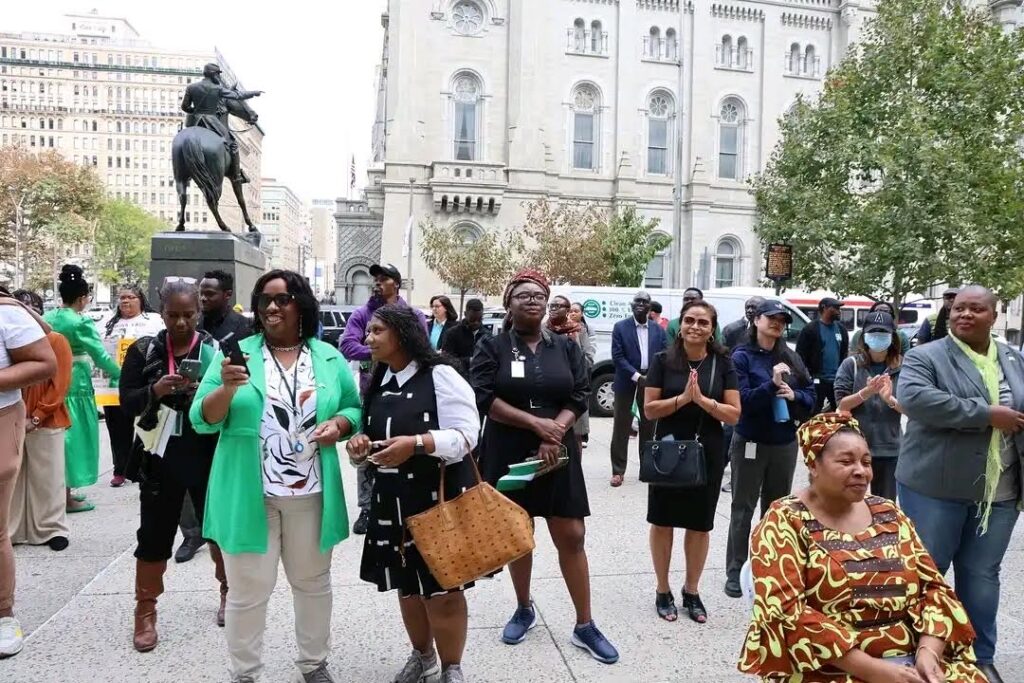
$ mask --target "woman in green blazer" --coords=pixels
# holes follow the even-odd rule
[[[332,547],[348,536],[348,524],[336,443],[359,430],[361,413],[358,391],[346,363],[336,349],[315,339],[319,317],[316,298],[305,279],[293,271],[272,270],[259,279],[252,294],[255,335],[238,344],[246,358],[246,367],[231,364],[230,359],[219,355],[205,376],[190,411],[191,420],[198,433],[220,433],[207,491],[203,534],[223,550],[229,589],[226,610],[226,633],[234,681],[255,680],[262,669],[261,652],[268,600],[276,584],[279,561],[283,561],[293,597],[299,658],[296,663],[306,681],[332,682],[327,666],[332,598],[330,572]]]

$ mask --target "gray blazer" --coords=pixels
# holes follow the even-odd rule
[[[990,400],[980,373],[974,364],[949,336],[914,348],[905,356],[896,396],[909,420],[902,442],[895,477],[902,485],[934,498],[981,501],[984,493],[984,474],[992,430],[989,424]],[[994,340],[997,345],[999,361],[1012,392],[1014,409],[1024,412],[1024,357],[1017,351]],[[1015,436],[1018,453],[1024,453],[1024,431]]]

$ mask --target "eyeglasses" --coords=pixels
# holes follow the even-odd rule
[[[188,284],[196,284],[197,280],[195,278],[182,276],[168,276],[163,279],[164,284],[180,282]]]
[[[711,328],[711,321],[706,319],[701,319],[690,316],[686,316],[682,318],[682,324],[689,326],[695,326],[701,328]]]
[[[266,310],[272,302],[279,309],[284,308],[294,301],[295,297],[290,293],[280,293],[276,294],[260,294],[257,300],[257,307],[261,310]]]
[[[547,295],[542,292],[524,292],[513,295],[511,298],[520,303],[534,302],[543,303],[547,301]]]
[[[636,305],[648,305],[651,303],[650,300],[646,299],[634,299],[632,303],[633,303],[634,307]]]
[[[560,302],[553,302],[548,305],[548,310],[556,310],[560,309],[569,308],[569,306],[564,303]]]

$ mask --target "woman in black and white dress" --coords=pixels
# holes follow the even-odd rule
[[[346,447],[354,464],[368,459],[378,467],[371,497],[370,518],[359,575],[383,592],[398,589],[402,618],[414,650],[401,671],[392,679],[398,683],[417,683],[421,681],[462,682],[461,660],[467,636],[468,616],[463,590],[472,583],[449,591],[441,587],[418,552],[404,519],[437,505],[441,466],[445,465],[445,498],[454,498],[473,481],[469,463],[464,459],[477,444],[480,423],[473,390],[447,358],[434,350],[417,315],[406,306],[386,305],[376,311],[368,324],[366,341],[376,365],[364,401],[365,432],[352,438]]]

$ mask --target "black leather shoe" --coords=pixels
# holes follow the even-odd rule
[[[978,667],[987,678],[989,683],[1005,683],[994,665],[995,664],[979,664]]]
[[[726,595],[732,598],[741,598],[743,595],[742,589],[738,578],[729,577],[725,584],[724,591]]]
[[[192,560],[197,552],[207,541],[200,537],[191,537],[185,539],[176,552],[174,558],[177,563],[184,563]]]
[[[367,532],[369,520],[369,511],[365,509],[362,509],[352,529],[353,533],[357,535],[365,535]]]
[[[59,552],[65,550],[69,545],[69,541],[67,537],[61,536],[55,536],[47,541],[47,545],[51,550]]]

